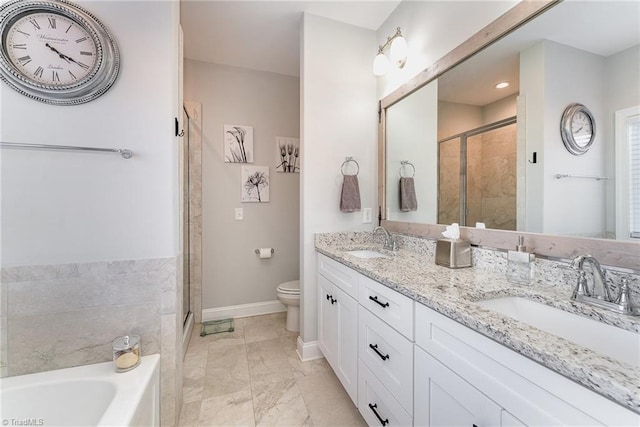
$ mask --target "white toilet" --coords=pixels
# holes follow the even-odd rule
[[[289,331],[295,332],[299,331],[299,316],[300,294],[299,280],[295,280],[280,284],[277,288],[277,296],[280,302],[287,307],[286,324],[286,329]]]

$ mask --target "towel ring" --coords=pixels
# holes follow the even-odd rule
[[[341,168],[341,172],[343,176],[346,176],[344,168],[346,164],[347,165],[351,162],[355,163],[357,170],[355,174],[356,175],[360,174],[359,173],[359,165],[357,161],[352,158],[354,157],[346,157],[344,162],[342,163]]]
[[[406,166],[411,166],[413,172],[411,176],[410,175],[411,178],[415,177],[415,173],[416,173],[415,167],[411,162],[405,160],[401,161],[401,167],[399,173],[401,178],[406,178],[410,176],[404,176],[402,172],[406,170]]]

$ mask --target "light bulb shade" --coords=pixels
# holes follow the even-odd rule
[[[389,67],[389,62],[387,58],[383,53],[379,53],[374,59],[373,68],[373,72],[375,76],[380,76],[384,75],[387,71]]]
[[[397,36],[393,41],[390,48],[390,56],[392,61],[399,67],[403,67],[406,61],[408,51],[408,47],[406,41],[402,36]]]

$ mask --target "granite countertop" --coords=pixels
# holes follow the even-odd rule
[[[394,252],[382,250],[381,245],[372,243],[370,232],[367,239],[355,237],[359,233],[316,234],[315,247],[317,251],[353,269],[472,329],[570,379],[640,414],[640,368],[616,360],[501,314],[481,307],[473,302],[504,296],[523,296],[571,312],[575,312],[636,333],[640,333],[640,319],[610,312],[570,301],[570,290],[565,286],[555,286],[539,282],[526,286],[513,285],[507,281],[503,269],[477,267],[458,269],[451,269],[436,265],[432,254],[405,249]],[[387,254],[389,258],[375,258],[365,259],[349,255],[347,250],[370,249]]]

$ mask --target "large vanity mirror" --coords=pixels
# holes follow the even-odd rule
[[[390,221],[430,224],[448,224],[456,222],[470,227],[482,222],[487,228],[549,234],[640,241],[640,212],[640,188],[632,189],[631,173],[640,178],[640,157],[634,167],[629,161],[629,128],[640,127],[640,3],[625,1],[567,1],[547,3],[546,9],[536,17],[521,16],[519,27],[485,48],[473,38],[456,50],[464,52],[471,45],[480,50],[452,68],[447,65],[454,52],[430,69],[419,84],[412,82],[382,100],[381,153],[379,185],[383,219]],[[577,113],[565,120],[565,138],[594,137],[588,151],[578,155],[567,150],[561,131],[563,114],[569,105],[582,104],[592,116],[592,123]],[[403,177],[413,178],[417,206],[403,204]],[[509,82],[506,88],[495,88],[499,82]]]

